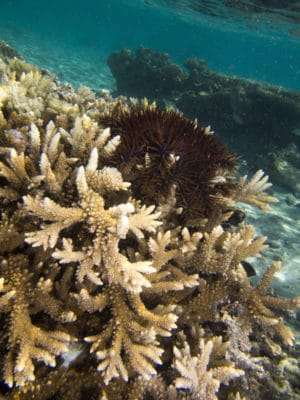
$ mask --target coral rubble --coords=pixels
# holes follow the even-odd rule
[[[201,128],[178,112],[171,110],[161,111],[145,100],[139,103],[122,97],[114,99],[106,91],[97,99],[88,88],[79,88],[76,93],[67,85],[62,85],[53,77],[16,58],[1,62],[0,107],[0,277],[1,375],[0,398],[13,399],[193,399],[225,399],[294,398],[299,395],[298,373],[293,350],[293,332],[283,323],[284,311],[300,307],[300,298],[279,299],[267,292],[272,276],[280,266],[277,261],[268,269],[257,286],[252,287],[243,264],[250,257],[258,257],[266,246],[264,237],[256,237],[253,227],[246,225],[236,203],[248,202],[262,208],[275,199],[264,192],[271,185],[261,170],[251,179],[234,177],[235,156],[216,140],[209,128]]]

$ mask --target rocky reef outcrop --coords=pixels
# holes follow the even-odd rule
[[[168,56],[154,50],[141,47],[134,53],[126,49],[110,55],[108,62],[116,81],[117,89],[116,93],[140,98],[146,95],[150,99],[154,100],[159,104],[167,106],[172,105],[177,108],[191,118],[195,118],[204,126],[212,124],[212,129],[226,142],[229,147],[240,154],[247,160],[253,162],[258,154],[265,154],[270,151],[287,146],[292,142],[299,146],[300,142],[299,132],[300,126],[300,93],[280,87],[260,82],[225,75],[211,70],[204,60],[192,58],[186,60],[183,67],[174,64]]]

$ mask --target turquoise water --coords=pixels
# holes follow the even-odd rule
[[[256,236],[266,236],[268,248],[264,250],[261,258],[250,260],[256,276],[251,278],[251,283],[259,283],[264,271],[276,260],[280,260],[282,264],[281,270],[277,272],[272,282],[271,294],[289,298],[299,295],[300,281],[300,249],[299,245],[300,229],[300,97],[297,93],[300,89],[300,30],[296,22],[300,20],[300,10],[292,15],[287,19],[286,14],[278,9],[274,9],[271,14],[251,9],[241,10],[234,8],[225,8],[224,3],[229,3],[237,5],[241,3],[250,5],[251,0],[240,2],[233,0],[208,0],[204,1],[196,0],[92,0],[88,2],[66,0],[45,2],[35,0],[21,1],[11,0],[0,3],[0,41],[4,40],[15,49],[28,61],[42,68],[48,69],[58,76],[60,81],[71,83],[75,88],[81,85],[89,86],[98,93],[105,88],[115,91],[116,83],[107,64],[108,56],[113,52],[128,48],[134,52],[140,45],[161,52],[168,53],[172,61],[183,67],[185,60],[191,57],[196,57],[205,60],[210,68],[229,76],[236,76],[268,83],[279,86],[273,87],[247,82],[247,91],[241,83],[227,87],[225,81],[226,77],[222,75],[222,83],[211,87],[216,88],[215,93],[209,89],[198,89],[200,85],[196,78],[194,87],[188,86],[189,82],[185,82],[185,93],[176,93],[161,100],[168,104],[176,105],[176,97],[194,91],[191,101],[186,100],[187,106],[185,111],[188,115],[189,107],[196,103],[194,94],[212,99],[205,111],[198,97],[200,113],[191,117],[197,117],[199,122],[205,126],[209,124],[229,147],[233,147],[239,158],[239,174],[251,176],[254,171],[261,168],[272,178],[273,171],[275,183],[269,192],[280,201],[273,205],[271,212],[262,212],[249,205],[237,205],[245,212],[246,224],[253,224]],[[300,333],[300,312],[289,314],[289,322],[295,331],[296,345],[293,352],[278,353],[276,342],[273,351],[272,342],[265,341],[266,346],[262,348],[261,360],[270,358],[270,365],[261,361],[274,375],[274,382],[278,385],[274,389],[278,395],[274,400],[295,399],[281,394],[281,390],[279,372],[292,382],[292,388],[297,387],[297,399],[299,399],[299,374],[296,370],[296,361],[299,365]],[[242,343],[244,339],[246,344],[233,343],[232,348],[237,351],[230,356],[240,358],[238,367],[247,370],[253,368],[253,376],[261,374],[260,369],[254,368],[251,364],[244,361],[243,357],[250,353],[250,340],[255,341],[253,355],[256,356],[262,330],[252,330],[247,333],[243,333],[244,329],[248,330],[248,326],[243,321],[242,315],[247,309],[242,304],[240,308],[232,308],[236,313],[237,329],[234,331],[228,318],[228,334],[238,339]],[[84,360],[89,360],[88,351],[86,345],[79,342],[70,348],[70,352],[64,354],[65,363],[56,370],[63,377],[63,367],[68,365],[74,357],[75,363],[70,369],[81,371],[86,375],[93,371],[95,364],[94,358],[87,367]],[[86,286],[81,282],[68,286],[68,271],[64,272],[63,267],[59,273],[53,261],[49,275],[58,285],[53,292],[63,292],[64,286],[69,289],[73,301],[75,297],[73,291]],[[119,204],[115,208],[114,214],[120,213],[120,226],[115,229],[111,225],[107,228],[109,232],[117,232],[121,237],[122,222],[127,230],[127,214],[132,213],[129,208],[125,212],[126,204]],[[78,395],[75,399],[84,398],[96,398],[100,386],[90,385],[87,378],[87,387],[83,386],[82,396]],[[4,130],[5,135],[11,134],[20,149],[22,145],[22,133],[15,129]],[[80,245],[81,241],[85,245],[78,254],[83,254],[88,247],[85,243],[85,237],[87,230],[82,234],[79,227],[74,228]],[[79,331],[85,332],[85,328],[92,331],[95,327],[98,316],[90,321],[82,319],[86,325],[78,326]],[[50,279],[44,280],[43,274],[48,277],[48,272],[42,270],[43,258],[38,265],[42,272],[42,277],[38,284],[45,285],[45,290],[52,290],[48,284]],[[203,328],[224,336],[225,332],[221,334],[221,320],[216,320],[216,324]],[[103,313],[99,306],[99,321],[104,332],[109,317]],[[87,292],[96,297],[99,292],[99,305],[104,290],[97,288],[93,293],[92,282],[91,287],[87,286]],[[290,370],[282,364],[282,372],[277,369],[282,356],[283,361],[291,355]],[[174,219],[165,229],[171,229],[181,222],[180,216],[174,214]],[[47,391],[51,386],[51,379],[47,378],[45,386],[45,394],[41,391],[41,398],[48,398]],[[162,379],[168,380],[167,368],[164,364],[160,370]],[[128,245],[128,255],[136,251],[137,245],[133,239],[132,244]],[[225,317],[231,300],[224,299],[224,303],[220,304],[220,311],[224,305]],[[2,393],[9,393],[9,389],[0,381],[0,399]],[[96,264],[101,249],[88,257]],[[74,374],[70,376],[68,386],[73,389],[73,379],[83,379]],[[145,333],[141,338],[141,342],[147,339],[148,322],[145,317]],[[55,203],[48,198],[49,202],[44,202],[42,207],[47,208],[46,204],[50,205],[49,216],[54,209],[50,202]],[[176,157],[170,152],[170,166],[182,156]],[[59,301],[69,302],[67,295],[59,294]],[[130,318],[135,310],[128,299],[128,309],[132,314],[128,314]],[[5,291],[0,281],[1,301],[6,295]],[[267,380],[262,381],[262,385],[266,385],[266,391],[272,390]],[[47,325],[47,319],[38,321],[39,315],[34,315],[38,323]],[[210,15],[212,4],[217,7],[215,16]],[[185,334],[193,336],[193,328],[187,327]],[[209,4],[208,8],[200,12],[199,5]],[[36,270],[31,278],[36,280],[40,271]],[[33,308],[33,314],[43,308],[39,305]],[[77,173],[77,187],[79,192],[81,183]],[[259,393],[259,399],[265,399],[272,398]],[[176,341],[180,342],[179,338],[183,330],[176,333]],[[93,305],[87,306],[86,311],[92,314],[97,308],[90,312],[88,308],[93,309]],[[295,3],[295,1],[282,0],[281,4]],[[215,74],[212,79],[214,84],[220,75]],[[126,254],[127,249],[124,243],[120,248]],[[148,160],[147,155],[151,159],[147,151],[145,155],[145,167]],[[50,399],[65,398],[55,394]],[[45,258],[45,266],[50,253],[50,249]],[[108,389],[108,395],[100,398],[112,398]],[[254,0],[255,4],[264,2],[264,0]],[[225,241],[217,244],[221,247],[226,245]],[[150,394],[146,397],[154,400],[154,395]],[[255,385],[255,381],[250,378],[249,383]],[[117,386],[111,388],[112,392],[117,391]],[[120,391],[126,392],[121,383]],[[51,114],[51,103],[49,109],[45,112]],[[33,211],[32,215],[39,216],[38,212]],[[228,227],[234,232],[234,224]],[[43,380],[43,368],[39,379]],[[95,163],[91,156],[89,164]],[[84,288],[81,292],[84,303]],[[77,329],[74,322],[74,331],[77,335]],[[64,86],[60,94],[63,99]],[[30,243],[30,232],[26,242]],[[61,390],[68,398],[70,394]],[[46,159],[41,157],[40,165]],[[216,175],[217,182],[223,182]],[[176,236],[181,229],[178,225]],[[206,74],[205,85],[209,81]],[[66,187],[71,187],[67,179]],[[145,251],[145,243],[140,248]],[[8,322],[6,318],[0,320],[0,326],[3,320]],[[54,327],[55,322],[51,322],[50,327]],[[24,201],[30,204],[27,196]],[[14,296],[13,290],[7,293]],[[294,92],[283,90],[291,88]],[[43,168],[48,169],[45,161]],[[5,74],[1,77],[5,83]],[[94,243],[100,243],[99,237]],[[73,336],[73,327],[69,329]],[[71,233],[67,232],[68,241]],[[173,243],[169,250],[172,255],[172,249]],[[133,82],[138,79],[135,74]],[[30,398],[29,391],[25,397]],[[39,183],[40,175],[35,182]],[[113,195],[110,201],[114,204]],[[154,301],[151,308],[157,305]],[[69,97],[67,89],[65,97]],[[11,150],[10,157],[15,154]],[[66,232],[70,227],[66,224]],[[190,226],[192,234],[194,226]],[[98,235],[98,227],[94,229]],[[247,386],[246,391],[253,388]],[[17,356],[18,348],[13,357]],[[228,111],[224,109],[229,104]],[[93,337],[89,335],[88,342]],[[267,334],[263,339],[269,339]],[[283,346],[283,352],[288,350]],[[133,399],[132,386],[130,390]],[[18,389],[12,389],[16,394]],[[63,117],[59,123],[63,124]],[[270,316],[266,314],[266,321]],[[273,1],[279,4],[280,0]],[[35,196],[38,200],[41,195]],[[217,103],[220,99],[225,101]],[[124,215],[125,222],[121,220]],[[89,232],[93,234],[92,227]],[[82,370],[86,367],[88,372]],[[254,337],[250,337],[254,331]],[[116,339],[112,337],[112,343]],[[168,338],[165,345],[168,346]],[[103,353],[101,347],[99,353]],[[254,394],[253,399],[258,398]],[[62,135],[66,133],[61,130]],[[51,143],[55,141],[52,137]],[[2,155],[6,154],[4,149]],[[218,278],[216,273],[216,284]],[[132,330],[136,329],[134,324]],[[166,359],[171,356],[167,354]],[[270,4],[272,0],[267,0]],[[152,80],[147,80],[153,84]],[[31,133],[33,139],[34,133]]]
[[[210,68],[226,74],[239,76],[267,82],[296,90],[300,90],[300,36],[296,25],[259,14],[245,13],[238,19],[234,10],[227,10],[226,18],[214,18],[205,13],[193,12],[190,8],[191,4],[205,4],[201,1],[131,0],[87,1],[54,0],[46,3],[39,0],[24,1],[10,0],[1,3],[0,24],[0,39],[6,41],[16,49],[29,61],[54,72],[61,81],[69,82],[76,87],[80,85],[87,85],[99,92],[102,88],[115,89],[115,82],[107,64],[107,58],[112,52],[127,48],[135,51],[140,45],[168,53],[173,61],[181,65],[187,57],[198,57],[206,60]],[[298,270],[299,262],[299,236],[298,229],[293,233],[280,227],[275,230],[272,223],[262,222],[262,234],[268,234],[270,240],[279,240],[279,244],[285,246],[286,251],[282,255]],[[296,220],[296,229],[300,223],[299,206],[291,209],[284,204],[287,192],[277,193],[281,200],[279,207],[275,208],[275,218],[282,217],[283,224]],[[262,218],[255,217],[255,225],[258,230]],[[248,165],[246,170],[247,174],[252,166]],[[299,12],[294,20],[300,19]],[[281,17],[281,11],[275,10]],[[209,121],[213,126],[215,121]]]
[[[212,69],[226,74],[244,77],[277,85],[295,90],[300,90],[300,37],[295,24],[259,14],[244,13],[240,18],[236,18],[237,14],[231,9],[226,10],[226,18],[214,18],[205,13],[191,11],[190,7],[192,3],[204,4],[204,1],[184,0],[117,0],[101,1],[91,0],[87,2],[64,0],[44,3],[38,0],[24,1],[9,0],[1,4],[0,23],[0,40],[4,40],[16,49],[28,61],[54,72],[61,81],[70,83],[75,87],[82,85],[88,85],[97,92],[104,88],[113,90],[117,87],[107,64],[107,59],[111,52],[127,48],[134,51],[141,45],[169,54],[170,58],[181,66],[188,57],[198,57],[205,60]],[[300,218],[298,193],[294,208],[286,205],[286,198],[291,192],[278,187],[276,194],[281,200],[278,207],[274,206],[274,218],[283,221],[275,228],[269,213],[266,221],[255,212],[254,221],[257,230],[261,229],[261,234],[267,234],[270,240],[285,248],[284,253],[276,249],[275,256],[281,257],[297,277],[300,263],[299,250]],[[250,173],[256,168],[265,168],[261,164],[254,166],[248,163],[244,173]],[[289,295],[290,287],[284,288],[283,284],[278,284],[282,295]],[[273,261],[274,255],[271,250],[270,258],[265,258],[266,265]],[[291,289],[294,295],[298,293],[298,283]],[[295,231],[291,230],[292,221],[296,221]],[[274,139],[269,131],[270,145]],[[209,120],[209,124],[215,125],[215,120]],[[287,131],[282,131],[282,135],[291,134]],[[292,139],[299,140],[294,135]],[[299,12],[296,16],[300,20]]]
[[[215,19],[203,14],[193,13],[186,10],[166,6],[164,2],[145,2],[141,0],[117,0],[101,1],[91,0],[87,2],[65,0],[46,2],[32,0],[27,2],[10,0],[1,3],[0,26],[0,37],[16,48],[25,58],[41,66],[54,70],[62,80],[68,81],[76,86],[80,84],[90,85],[96,90],[105,86],[109,88],[113,87],[114,82],[106,65],[106,60],[111,51],[119,50],[125,47],[134,50],[141,45],[168,53],[173,60],[181,65],[187,57],[194,56],[205,59],[211,68],[224,73],[268,82],[296,90],[300,90],[300,43],[299,36],[291,34],[292,29],[276,29],[276,25],[267,29],[265,24],[254,15],[243,21],[237,21],[232,18],[223,19]]]

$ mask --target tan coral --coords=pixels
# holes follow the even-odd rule
[[[30,299],[33,290],[30,285],[30,274],[28,270],[28,262],[24,256],[13,256],[6,260],[1,260],[1,268],[5,270],[7,285],[1,281],[1,291],[7,292],[0,299],[1,312],[10,313],[8,352],[5,357],[4,370],[4,381],[11,387],[15,384],[20,387],[27,381],[35,380],[34,370],[35,368],[33,360],[41,362],[52,367],[56,366],[56,360],[55,356],[65,353],[68,349],[68,344],[72,339],[68,333],[59,330],[51,331],[45,331],[32,323],[29,310]]]
[[[236,192],[236,194],[234,197],[235,200],[251,204],[260,208],[266,211],[271,209],[268,203],[273,203],[279,201],[274,197],[269,195],[264,191],[268,189],[273,185],[268,181],[268,176],[264,174],[263,170],[258,170],[252,177],[248,182],[247,179],[247,175],[240,178],[239,184],[239,188]]]
[[[191,356],[189,345],[185,342],[184,347],[180,349],[175,346],[174,351],[175,358],[174,365],[180,375],[175,381],[175,385],[177,389],[188,389],[191,393],[194,400],[218,400],[217,393],[221,384],[228,384],[230,380],[238,378],[244,375],[243,371],[235,368],[232,362],[227,361],[225,356],[228,343],[222,343],[221,337],[215,337],[206,343],[200,340],[200,354],[197,356]]]
[[[149,311],[145,307],[138,295],[134,295],[130,296],[130,302],[132,310],[126,305],[125,300],[126,296],[123,289],[112,286],[107,295],[111,303],[113,318],[103,331],[97,335],[84,338],[87,342],[92,343],[91,352],[96,351],[97,358],[101,361],[98,365],[98,370],[102,372],[106,384],[112,379],[120,376],[127,381],[129,376],[128,368],[122,356],[123,350],[128,357],[130,367],[141,375],[146,379],[149,379],[151,375],[155,375],[156,371],[152,364],[162,364],[161,357],[163,350],[159,347],[159,343],[156,338],[157,334],[168,336],[170,335],[170,330],[176,327],[176,315],[172,313],[172,307],[159,307],[155,310]],[[101,308],[106,304],[100,301]],[[110,346],[107,344],[112,341]]]
[[[296,308],[300,306],[300,296],[295,298],[288,299],[284,299],[266,294],[269,287],[273,276],[280,267],[281,265],[279,261],[276,261],[267,269],[258,285],[252,289],[245,271],[240,264],[236,273],[236,277],[240,283],[240,301],[246,303],[248,312],[255,322],[261,325],[265,330],[270,331],[273,335],[277,333],[285,344],[290,345],[293,343],[294,337],[293,333],[289,328],[284,325],[282,320],[271,310],[274,309],[284,310]]]

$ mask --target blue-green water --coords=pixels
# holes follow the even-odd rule
[[[140,45],[168,53],[173,61],[182,65],[187,57],[198,57],[206,60],[210,67],[217,71],[271,83],[296,90],[300,90],[300,36],[296,26],[273,18],[270,22],[260,14],[249,14],[238,20],[233,11],[224,18],[214,18],[204,13],[192,12],[185,4],[190,5],[193,1],[135,0],[111,0],[107,1],[91,0],[87,2],[66,0],[53,0],[47,3],[39,0],[21,1],[9,0],[1,3],[0,24],[0,39],[5,40],[16,49],[28,60],[39,66],[52,70],[63,81],[69,82],[75,86],[87,85],[98,91],[104,88],[114,89],[115,82],[107,65],[107,58],[112,51],[118,51],[125,47],[134,50]],[[290,232],[282,232],[282,243],[289,244],[293,251],[287,250],[287,259],[298,258],[298,230],[292,238]],[[270,232],[261,231],[275,240],[279,234],[274,231],[270,222]],[[276,213],[284,212],[284,194],[280,206]],[[293,219],[299,220],[299,208],[295,208]],[[215,121],[210,121],[213,127]],[[193,2],[199,4],[203,1]]]
[[[168,53],[175,62],[182,64],[187,57],[195,56],[206,60],[211,68],[221,72],[269,82],[293,89],[300,90],[300,43],[299,36],[290,33],[291,29],[276,29],[276,22],[270,30],[255,15],[237,23],[233,18],[217,19],[207,16],[165,6],[160,2],[153,3],[140,0],[117,0],[101,1],[91,0],[87,2],[65,0],[46,2],[32,0],[27,2],[11,0],[1,3],[0,24],[0,38],[12,45],[26,58],[40,66],[49,68],[58,74],[61,79],[69,81],[75,85],[82,84],[90,85],[96,90],[104,86],[112,87],[113,80],[106,65],[106,60],[111,51],[126,47],[134,50],[141,45]]]
[[[212,69],[226,74],[239,76],[267,82],[296,90],[300,90],[300,39],[294,25],[273,22],[268,24],[268,18],[249,14],[238,20],[227,13],[227,18],[214,18],[204,14],[192,12],[183,6],[194,1],[134,0],[117,0],[101,1],[91,0],[87,2],[64,0],[57,0],[45,3],[35,0],[24,2],[10,0],[1,5],[0,22],[0,40],[5,40],[18,51],[28,61],[54,72],[61,81],[68,82],[74,86],[87,85],[98,91],[104,88],[115,89],[115,81],[107,64],[107,59],[111,52],[127,48],[135,51],[140,45],[169,54],[171,59],[182,66],[185,60],[190,57],[198,57],[205,60]],[[277,249],[284,248],[284,251],[276,250],[275,257],[280,256],[286,268],[282,274],[288,276],[285,270],[293,271],[292,276],[299,276],[299,228],[300,222],[299,207],[289,207],[285,200],[287,193],[285,189],[275,193],[281,200],[278,206],[273,207],[273,214],[268,214],[264,217],[255,212],[248,222],[254,222],[256,229],[278,244]],[[298,282],[291,286],[278,285],[280,294],[285,296],[298,293]],[[270,257],[264,257],[265,267],[273,261],[274,255],[271,247]],[[248,164],[245,169],[246,173],[262,167]],[[268,134],[271,147],[273,139],[271,130]],[[209,125],[215,126],[216,120],[209,121]],[[291,132],[282,131],[283,136]],[[280,222],[275,225],[272,218]],[[296,221],[294,229],[291,221]],[[173,3],[177,3],[177,7],[173,7]]]

